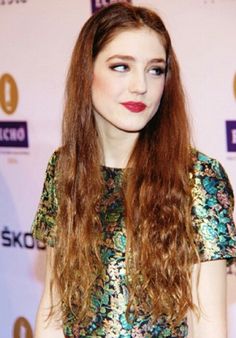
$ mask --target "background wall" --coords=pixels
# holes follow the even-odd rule
[[[108,0],[86,1],[66,0],[0,0],[0,162],[0,329],[0,338],[31,338],[36,311],[42,289],[45,253],[44,248],[35,242],[30,233],[30,228],[40,197],[46,164],[50,155],[60,143],[60,128],[63,105],[63,93],[66,73],[72,49],[81,26],[91,14],[92,10],[106,4]],[[153,0],[151,1],[133,1],[134,4],[142,4],[158,10],[169,28],[182,71],[182,76],[187,96],[195,143],[200,150],[220,160],[228,173],[236,192],[236,111],[235,107],[236,89],[235,62],[236,58],[235,33],[236,0]],[[229,338],[236,337],[236,267],[232,266],[228,272]],[[226,121],[228,121],[228,142],[227,146]]]

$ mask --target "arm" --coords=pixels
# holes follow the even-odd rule
[[[194,303],[198,305],[197,292],[198,292],[200,307],[200,316],[199,321],[193,312],[188,314],[189,338],[226,338],[227,336],[226,302],[226,260],[218,260],[206,262],[200,264],[200,272],[198,290],[196,292],[197,274],[198,267],[194,266],[193,276],[192,280],[193,296]]]
[[[50,284],[52,276],[53,254],[53,248],[47,247],[46,271],[44,291],[42,296],[38,310],[36,319],[35,338],[64,338],[62,327],[60,322],[53,317],[48,320],[47,319],[52,303],[50,292]],[[53,303],[56,304],[60,301],[54,286],[54,290],[52,290],[53,299]]]

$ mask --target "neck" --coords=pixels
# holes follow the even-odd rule
[[[114,127],[109,130],[98,130],[99,137],[101,145],[103,157],[102,155],[102,164],[108,167],[119,168],[125,168],[128,162],[134,146],[138,136],[138,132],[127,132],[122,130],[116,129]]]

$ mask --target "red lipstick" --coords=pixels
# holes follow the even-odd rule
[[[142,102],[129,101],[127,102],[122,102],[121,104],[126,108],[132,112],[137,113],[138,113],[144,110],[147,106]]]

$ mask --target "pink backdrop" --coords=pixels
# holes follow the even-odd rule
[[[0,229],[1,233],[0,256],[0,338],[19,337],[31,338],[35,315],[41,292],[44,270],[45,251],[35,243],[29,233],[32,220],[36,210],[43,183],[45,166],[50,155],[60,142],[60,128],[63,100],[64,81],[73,44],[84,21],[91,15],[92,1],[70,0],[52,0],[48,1],[36,0],[1,0],[0,5],[0,41],[1,51],[0,74],[0,145],[6,145],[0,147]],[[235,34],[236,0],[154,0],[152,1],[133,1],[134,4],[147,5],[159,11],[170,31],[182,71],[182,76],[185,86],[193,129],[194,141],[200,150],[221,161],[229,175],[235,191],[236,187],[235,169],[236,165],[236,141],[233,136],[236,120],[235,97],[236,93],[235,64],[236,57]],[[232,266],[228,273],[229,338],[236,337],[236,267]],[[230,125],[232,138],[228,140],[235,151],[227,151],[226,121],[234,121]],[[98,7],[109,1],[93,1]],[[22,146],[28,137],[28,147]]]

